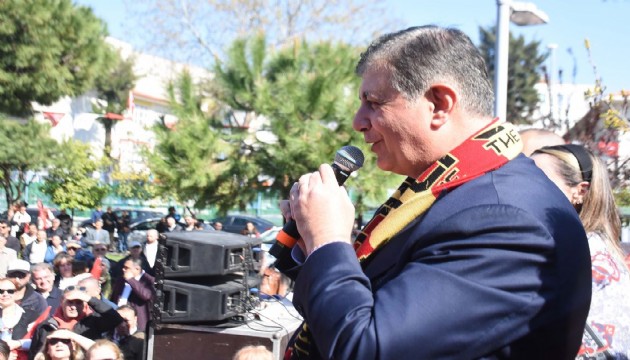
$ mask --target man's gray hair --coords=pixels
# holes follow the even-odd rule
[[[465,111],[484,116],[492,116],[493,111],[494,93],[485,62],[480,52],[467,35],[457,29],[429,25],[425,26],[413,27],[401,31],[384,35],[373,42],[361,56],[355,71],[360,77],[371,68],[383,67],[391,72],[391,86],[404,95],[411,102],[425,93],[433,83],[440,81],[447,82],[461,94],[459,104]]]

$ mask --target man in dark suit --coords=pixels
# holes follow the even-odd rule
[[[120,307],[124,305],[130,305],[136,310],[138,319],[138,329],[145,332],[147,323],[150,318],[150,311],[155,294],[154,278],[142,270],[142,261],[139,259],[130,258],[123,263],[123,276],[117,280],[112,291],[112,295],[111,300]]]
[[[290,191],[290,199],[281,204],[284,216],[295,219],[301,238],[292,255],[300,267],[285,270],[296,278],[293,302],[306,322],[290,342],[285,359],[573,359],[578,351],[589,306],[591,290],[590,257],[584,231],[573,207],[532,161],[520,153],[522,146],[515,128],[492,115],[493,93],[483,58],[467,36],[457,29],[424,26],[385,35],[373,43],[361,56],[356,72],[363,78],[359,93],[361,103],[352,126],[364,135],[380,169],[408,177],[351,244],[354,209],[345,189],[339,186],[330,165],[324,164],[314,173],[303,175]]]

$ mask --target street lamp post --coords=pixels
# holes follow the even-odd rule
[[[550,20],[547,15],[536,7],[535,4],[529,3],[517,2],[509,0],[497,0],[497,19],[496,32],[495,55],[495,104],[494,109],[495,115],[503,120],[506,120],[508,71],[509,39],[509,21],[521,26],[544,24]]]

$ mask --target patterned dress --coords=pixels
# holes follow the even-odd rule
[[[630,274],[622,259],[618,259],[608,248],[602,234],[596,233],[588,233],[588,240],[592,264],[592,299],[585,332],[579,354],[577,359],[630,359]]]

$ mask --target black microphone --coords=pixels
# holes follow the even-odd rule
[[[276,237],[276,241],[269,251],[270,254],[277,258],[276,267],[280,270],[286,269],[291,261],[290,253],[292,248],[300,237],[295,221],[293,219],[286,223]],[[364,156],[360,149],[354,146],[344,146],[336,152],[334,161],[332,167],[337,181],[340,186],[343,185],[352,172],[357,170],[363,166],[364,160]]]

